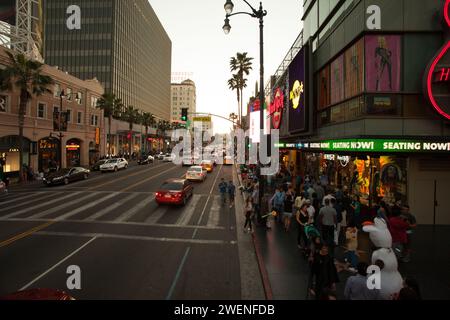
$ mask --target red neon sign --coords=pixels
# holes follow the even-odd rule
[[[445,54],[449,51],[450,47],[450,41],[446,41],[448,42],[443,46],[441,50],[433,60],[431,64],[428,68],[426,74],[427,74],[426,83],[426,90],[428,98],[433,107],[440,115],[449,120],[450,120],[450,111],[449,106],[445,106],[442,102],[438,101],[438,99],[435,95],[433,91],[436,87],[436,83],[440,84],[441,83],[449,80],[450,74],[450,68],[443,67],[439,68],[438,65],[441,60]],[[450,21],[449,12],[450,0],[446,0],[444,8],[444,17],[447,24],[450,28]]]
[[[282,116],[282,111],[284,108],[284,96],[283,91],[279,88],[277,88],[275,92],[274,99],[274,100],[270,105],[269,110],[269,114],[272,118],[272,122],[274,129],[279,129],[281,124]]]

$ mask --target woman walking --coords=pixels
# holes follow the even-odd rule
[[[244,226],[244,232],[250,232],[252,231],[252,227],[251,218],[253,212],[253,208],[252,197],[247,197],[246,201],[245,210],[245,218],[246,218]],[[248,229],[247,227],[248,225]]]
[[[284,224],[285,231],[288,232],[290,228],[291,220],[293,215],[293,211],[294,199],[293,189],[289,188],[288,192],[286,194],[284,204],[283,220]]]
[[[305,231],[305,229],[306,225],[310,222],[310,218],[307,209],[307,204],[303,204],[296,214],[296,220],[298,224],[298,235],[297,239],[298,243],[298,248],[305,251],[308,247],[308,243],[307,238]]]

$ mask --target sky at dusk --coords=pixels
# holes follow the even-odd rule
[[[246,15],[238,15],[230,18],[231,30],[230,35],[225,35],[222,29],[224,24],[225,14],[224,8],[225,0],[148,0],[167,32],[172,42],[172,72],[188,72],[192,74],[197,87],[197,112],[207,112],[218,114],[226,117],[233,112],[237,113],[237,99],[236,92],[229,91],[227,81],[232,77],[229,68],[229,59],[238,52],[248,52],[249,57],[255,57],[253,70],[249,77],[248,87],[244,92],[244,102],[254,95],[256,81],[259,81],[259,20]],[[301,30],[302,0],[265,0],[262,7],[269,12],[265,19],[265,82],[275,72]],[[230,125],[227,121],[216,118],[214,122],[215,133],[229,132]],[[251,9],[241,0],[234,0],[234,12],[247,11]],[[249,0],[250,4],[257,8],[260,2]]]

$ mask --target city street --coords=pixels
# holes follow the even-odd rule
[[[17,188],[1,199],[0,230],[0,295],[31,288],[50,288],[63,290],[79,299],[241,299],[241,293],[235,210],[220,206],[220,198],[217,185],[222,177],[228,180],[232,177],[232,167],[217,166],[204,183],[195,183],[193,196],[185,207],[158,206],[154,200],[156,190],[166,179],[183,177],[187,169],[168,163],[158,162],[148,166],[132,166],[124,171],[108,174],[93,174],[90,179],[65,186],[48,187],[38,184]],[[80,266],[82,290],[71,291],[66,288],[67,268],[72,265]]]

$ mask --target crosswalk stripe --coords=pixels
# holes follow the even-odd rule
[[[76,199],[72,201],[66,202],[60,205],[49,209],[29,217],[27,218],[34,219],[38,219],[59,211],[74,205],[78,205],[84,201],[93,197],[95,197],[99,195],[96,193],[90,193],[86,195],[78,198],[73,196],[75,195],[73,194],[72,193],[72,197],[76,198]]]
[[[11,202],[15,202],[14,204],[6,207],[3,207],[3,205],[6,203],[0,203],[2,206],[2,211],[3,210],[7,211],[8,210],[14,209],[21,206],[28,204],[23,202],[23,201],[27,200],[27,202],[29,202],[37,200],[41,201],[43,200],[50,199],[56,196],[58,194],[56,193],[52,193],[44,196],[38,195],[40,194],[34,194],[33,196],[25,197],[18,199],[11,200]],[[38,197],[40,198],[29,200],[29,199],[34,197]]]
[[[193,195],[193,196],[187,208],[187,209],[184,210],[182,214],[179,218],[176,223],[176,225],[188,225],[195,211],[197,205],[199,201],[202,197],[201,195]]]
[[[115,192],[111,194],[100,198],[96,200],[78,208],[71,211],[55,219],[57,221],[64,220],[73,216],[83,211],[93,207],[108,200],[109,199],[117,196],[121,193],[117,192]]]
[[[156,224],[159,219],[161,219],[164,214],[168,211],[168,207],[158,207],[151,215],[150,217],[146,219],[145,224]]]
[[[37,193],[23,193],[25,194],[14,196],[16,197],[12,197],[12,199],[7,201],[0,201],[0,203],[2,206],[6,204],[13,203],[17,201],[20,201],[31,198],[37,195]]]
[[[53,200],[44,202],[31,207],[26,208],[5,216],[1,218],[3,219],[7,219],[18,216],[24,213],[41,208],[47,206],[47,205],[55,203],[68,198],[72,198],[76,196],[82,192],[75,192],[77,193],[72,193],[68,194],[65,196],[54,199]]]
[[[111,205],[104,208],[93,215],[86,218],[85,221],[92,221],[96,220],[109,213],[133,199],[138,196],[140,195],[138,194],[131,194],[125,198],[118,201]]]
[[[114,220],[117,222],[122,222],[126,221],[130,219],[140,210],[144,208],[149,205],[153,200],[154,202],[155,197],[154,196],[152,197],[148,197],[144,199],[144,200],[137,204],[127,211],[123,213],[117,218]]]
[[[215,196],[209,213],[207,224],[208,227],[214,227],[219,225],[220,216],[221,206],[221,197],[219,196]]]

